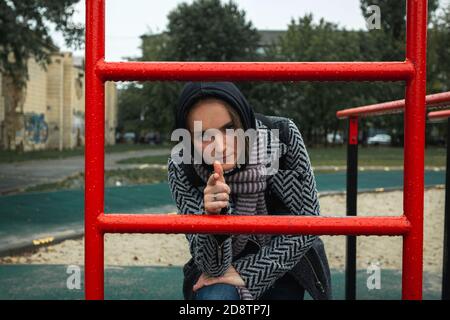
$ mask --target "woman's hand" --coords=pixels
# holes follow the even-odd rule
[[[228,284],[236,286],[245,286],[245,283],[233,266],[230,266],[227,270],[222,276],[218,277],[212,277],[207,274],[203,273],[201,275],[197,282],[193,287],[193,291],[196,291],[205,286],[219,283]]]
[[[215,160],[213,164],[214,166],[214,172],[209,178],[206,186],[204,190],[204,207],[207,214],[219,214],[222,209],[228,206],[229,202],[230,187],[226,183],[223,174],[223,170],[222,166],[219,161]]]

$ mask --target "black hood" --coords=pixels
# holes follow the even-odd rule
[[[251,129],[256,129],[256,122],[254,113],[252,108],[240,90],[231,82],[189,82],[184,87],[181,93],[176,109],[176,114],[175,129],[182,128],[187,129],[186,124],[187,115],[191,107],[200,99],[212,97],[217,98],[224,101],[237,111],[241,119],[244,131]],[[233,169],[223,174],[226,176],[231,175],[238,171],[243,170],[246,166],[245,162],[237,166]],[[187,172],[193,172],[192,165],[186,164],[182,164]],[[213,171],[213,166],[205,163],[202,164],[211,172]],[[191,143],[191,155],[194,151],[194,147]]]
[[[186,128],[186,120],[189,109],[199,100],[205,98],[212,97],[220,99],[226,102],[237,111],[240,116],[243,126],[244,131],[250,129],[256,129],[256,122],[253,110],[240,90],[231,82],[189,82],[184,87],[181,93],[176,109],[176,118],[175,129],[180,128]]]

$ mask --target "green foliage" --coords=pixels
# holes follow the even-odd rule
[[[433,27],[429,32],[428,69],[428,75],[429,79],[428,84],[429,91],[434,92],[450,91],[450,10],[450,2],[447,5],[439,15],[435,17]]]
[[[404,41],[406,34],[406,1],[377,0],[360,0],[360,7],[365,18],[369,15],[368,10],[369,6],[374,5],[379,6],[381,13],[381,27],[385,33],[394,39]],[[430,18],[439,6],[439,0],[428,0],[428,9]]]
[[[256,50],[259,39],[259,33],[246,18],[244,12],[239,10],[236,4],[232,2],[223,4],[218,0],[198,0],[190,4],[182,3],[169,13],[168,20],[167,32],[158,35],[150,34],[142,36],[142,61],[234,61],[253,60],[257,57]],[[127,121],[129,129],[134,131],[153,130],[164,132],[170,132],[173,127],[174,109],[183,83],[177,82],[146,82],[140,87],[132,85],[129,93],[122,92],[119,104],[121,110],[129,107],[130,111],[121,111],[125,123]],[[146,116],[143,121],[138,121],[136,117],[143,109]],[[139,106],[130,106],[137,102]],[[133,95],[140,95],[140,97],[130,97]]]
[[[259,37],[257,30],[253,27],[251,22],[247,21],[245,16],[245,12],[238,9],[238,6],[232,2],[222,4],[220,0],[199,0],[192,3],[193,4],[182,3],[168,15],[168,44],[167,48],[168,58],[179,61],[226,61],[253,60],[256,56],[256,50],[258,45]]]
[[[379,5],[381,10],[381,30],[347,30],[338,25],[321,19],[316,22],[311,14],[291,20],[285,33],[272,45],[265,45],[263,53],[257,31],[234,2],[224,4],[217,0],[197,0],[189,4],[180,4],[169,15],[168,31],[159,35],[151,34],[142,36],[142,60],[159,61],[401,61],[405,59],[405,1],[365,0],[360,1],[362,14],[368,17],[368,5]],[[309,145],[325,143],[327,133],[344,132],[346,122],[335,118],[336,111],[345,108],[404,98],[405,86],[402,82],[249,82],[239,82],[239,86],[257,112],[291,117],[299,125]],[[428,93],[448,90],[450,69],[449,7],[440,15],[435,14],[439,0],[430,0],[429,5],[430,29],[428,59]],[[145,97],[139,101],[154,118],[143,124],[149,129],[170,132],[174,109],[182,83],[153,82],[144,84],[138,93]],[[360,121],[360,128],[365,136],[370,128],[384,128],[391,134],[395,144],[401,145],[403,140],[403,115],[373,117]],[[129,106],[121,103],[120,108]],[[130,117],[135,117],[130,110]]]
[[[67,44],[73,46],[80,46],[82,42],[83,28],[82,26],[74,24],[71,19],[75,8],[72,6],[80,0],[34,0],[30,1],[18,0],[0,0],[0,72],[5,75],[11,77],[17,86],[24,86],[28,75],[27,62],[30,57],[34,57],[40,64],[44,66],[48,63],[49,55],[55,48],[52,40],[50,36],[51,28],[62,32],[65,36]]]

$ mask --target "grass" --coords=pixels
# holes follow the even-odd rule
[[[403,166],[404,150],[403,148],[396,147],[374,146],[368,147],[359,147],[358,152],[358,166]],[[346,166],[347,152],[346,147],[334,147],[332,148],[310,148],[308,150],[313,166]],[[429,147],[425,150],[425,166],[445,166],[446,162],[446,152],[445,148]]]
[[[358,164],[361,166],[403,166],[403,148],[396,147],[376,146],[359,147],[358,152]],[[62,151],[52,150],[33,151],[24,153],[20,153],[13,151],[0,151],[0,163],[6,163],[30,160],[49,159],[63,159],[68,157],[84,155],[84,146],[83,148],[67,149]],[[346,166],[346,146],[337,146],[335,147],[313,147],[307,149],[310,156],[313,166]],[[164,148],[170,149],[170,144],[153,145],[135,144],[118,144],[105,147],[105,153],[111,153]],[[425,165],[430,166],[445,166],[446,160],[446,151],[444,147],[428,147],[426,150]],[[160,155],[156,156],[134,157],[119,161],[120,164],[166,164],[168,155]]]
[[[116,163],[123,164],[167,164],[167,160],[169,156],[169,153],[166,155],[147,156],[143,157],[137,157],[125,159],[119,161]]]
[[[105,171],[105,186],[111,186],[154,183],[167,181],[167,169],[163,168],[149,168],[139,169],[118,169]],[[358,151],[358,162],[359,166],[403,166],[403,148],[372,146],[370,147],[360,147]],[[346,166],[346,146],[323,148],[324,147],[308,148],[308,152],[310,156],[313,166]],[[58,182],[43,184],[27,188],[23,192],[42,191],[51,191],[67,189],[82,189],[84,186],[84,174],[80,173]],[[426,149],[425,166],[435,166],[444,167],[446,162],[446,152],[445,148],[430,147]],[[166,165],[168,155],[160,155],[156,156],[138,157],[123,160],[119,163],[128,164],[159,164]],[[143,150],[151,146],[133,145],[118,145],[109,148],[109,152],[121,152],[133,150]],[[320,171],[326,172],[327,170]]]
[[[403,166],[403,148],[379,146],[372,146],[370,147],[360,147],[358,150],[358,162],[359,166]],[[308,152],[313,166],[346,166],[347,150],[345,146],[331,147],[326,148],[322,147],[308,148]],[[426,148],[425,165],[430,166],[445,166],[446,160],[446,152],[445,148],[431,147]],[[163,156],[151,156],[130,158],[122,160],[118,163],[127,164],[167,164],[167,155]]]
[[[79,156],[84,156],[84,147],[78,147],[71,149],[65,149],[61,151],[57,150],[42,150],[25,152],[21,153],[21,152],[12,151],[0,150],[0,163],[5,163],[18,162],[32,160],[57,159],[63,159],[68,157]],[[114,145],[109,145],[105,147],[105,153],[112,153],[132,151],[138,151],[151,149],[168,148],[169,144],[152,145],[144,144],[118,144]]]

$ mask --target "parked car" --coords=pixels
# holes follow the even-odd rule
[[[151,131],[146,134],[144,138],[144,143],[151,144],[160,144],[161,142],[161,137],[159,132],[157,132]]]
[[[135,143],[136,139],[136,134],[133,132],[127,132],[123,135],[123,139],[125,143],[127,143],[131,144]]]
[[[329,133],[328,135],[327,133],[327,142],[330,144],[334,143],[337,144],[342,144],[344,141],[342,135],[338,133],[337,132],[335,136],[333,133]],[[333,140],[334,138],[334,142]]]
[[[390,135],[386,134],[377,134],[373,136],[368,138],[367,140],[367,144],[370,145],[390,145],[392,139]]]

